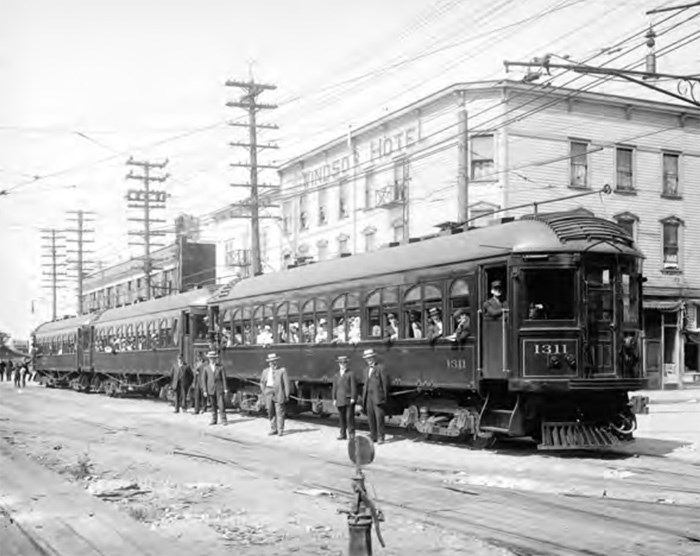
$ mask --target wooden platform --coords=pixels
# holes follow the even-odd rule
[[[203,548],[190,546],[185,542],[169,540],[119,511],[116,507],[93,497],[78,485],[70,483],[61,476],[43,467],[15,450],[5,440],[0,440],[0,555],[5,556],[94,556],[130,556],[196,554]]]

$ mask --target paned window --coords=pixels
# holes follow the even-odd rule
[[[682,220],[672,217],[662,221],[663,237],[663,269],[680,269],[680,227]]]
[[[679,155],[671,153],[663,153],[663,195],[673,197],[679,196]]]
[[[634,183],[633,164],[634,152],[632,148],[621,147],[617,147],[616,152],[616,189],[619,191],[634,191]]]
[[[588,151],[589,143],[578,141],[572,141],[570,144],[570,185],[573,187],[589,187],[588,176]]]
[[[318,191],[318,225],[325,225],[328,221],[328,209],[327,205],[328,197],[328,189],[322,189]]]
[[[365,174],[365,183],[364,192],[365,202],[364,204],[366,209],[373,208],[375,199],[376,183],[376,173],[372,170],[368,170]]]
[[[471,179],[476,180],[492,179],[494,168],[494,139],[493,135],[480,135],[472,137],[470,142],[471,146]]]
[[[349,185],[348,181],[344,179],[340,182],[339,189],[338,218],[342,220],[349,217]]]
[[[308,199],[306,194],[302,194],[299,198],[299,224],[300,230],[307,230],[309,226],[308,203]]]

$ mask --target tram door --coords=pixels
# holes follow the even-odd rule
[[[614,296],[614,290],[613,286],[615,278],[612,268],[602,261],[597,264],[588,264],[586,271],[586,311],[588,344],[586,358],[588,376],[614,375],[616,371],[615,366],[615,331],[617,327],[615,323]]]
[[[481,338],[481,356],[480,367],[484,379],[506,379],[508,366],[508,298],[509,292],[506,265],[483,267],[481,275],[481,297],[482,303],[480,308]]]

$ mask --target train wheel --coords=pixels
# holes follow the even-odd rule
[[[493,447],[496,442],[497,437],[493,435],[484,436],[477,433],[466,435],[465,441],[470,448],[477,450],[484,450]]]

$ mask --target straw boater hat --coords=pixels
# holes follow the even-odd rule
[[[369,348],[371,349],[365,349],[363,353],[363,358],[366,359],[371,358],[376,356],[376,354],[373,349]]]
[[[218,354],[216,351],[212,350],[207,353],[207,357],[210,358],[218,358]]]
[[[271,353],[267,355],[266,361],[269,362],[275,361],[279,360],[279,358],[275,353]]]
[[[338,355],[336,359],[337,359],[338,362],[343,362],[347,363],[348,359],[349,358],[345,355]]]
[[[429,310],[429,314],[432,315],[439,314],[439,309],[435,307],[431,307]]]

